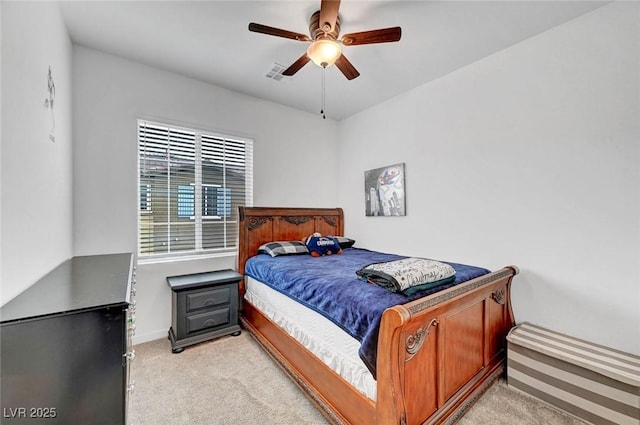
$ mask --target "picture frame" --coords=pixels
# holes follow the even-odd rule
[[[370,170],[364,172],[365,189],[365,216],[406,216],[405,171],[405,163],[398,163],[387,166]]]

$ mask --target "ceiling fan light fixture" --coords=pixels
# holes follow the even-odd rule
[[[318,39],[311,43],[307,50],[307,56],[317,65],[324,68],[333,65],[342,53],[339,43],[334,40],[326,38]]]

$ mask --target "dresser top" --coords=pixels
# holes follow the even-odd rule
[[[74,257],[65,261],[38,281],[0,308],[0,323],[31,319],[36,317],[116,306],[127,305],[129,301],[131,275],[133,263],[133,254],[128,253]]]

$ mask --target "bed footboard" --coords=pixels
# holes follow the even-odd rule
[[[503,373],[506,349],[506,335],[514,324],[510,298],[510,286],[512,277],[519,272],[516,267],[507,267],[463,284],[404,305],[396,306],[385,311],[383,315],[379,338],[377,363],[378,397],[376,405],[376,424],[399,425],[429,424],[455,422],[486,389]]]

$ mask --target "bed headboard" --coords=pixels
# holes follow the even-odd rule
[[[244,276],[245,261],[252,256],[256,255],[258,247],[265,243],[273,241],[286,241],[301,240],[315,232],[319,232],[323,235],[344,236],[343,210],[339,208],[307,208],[239,207],[239,227],[238,258],[237,271]]]

